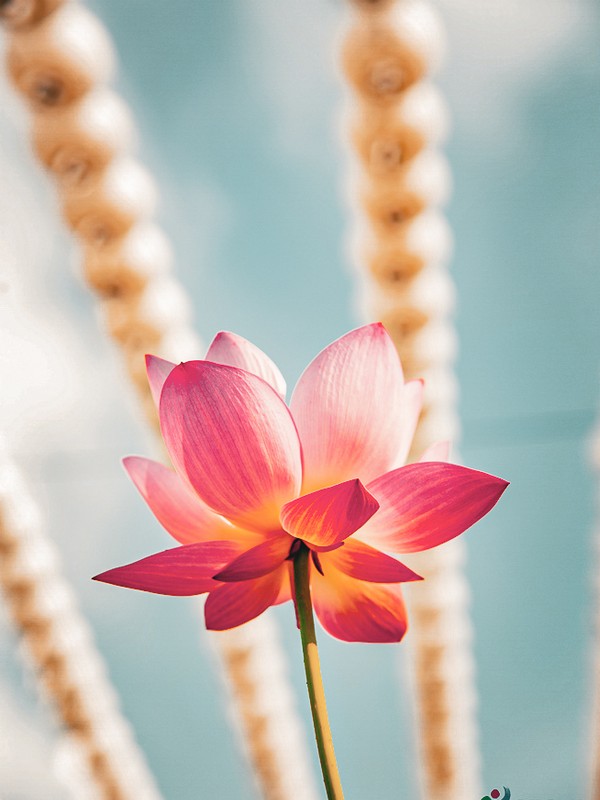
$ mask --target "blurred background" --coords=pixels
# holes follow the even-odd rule
[[[485,789],[507,784],[520,799],[583,800],[591,737],[594,481],[588,446],[598,407],[600,336],[600,9],[593,0],[441,0],[435,3],[447,30],[447,57],[437,80],[451,109],[452,134],[446,147],[455,184],[448,214],[456,242],[452,270],[458,297],[461,456],[465,464],[506,477],[513,483],[496,510],[467,534]],[[292,386],[306,364],[326,344],[360,322],[344,240],[349,228],[343,189],[346,162],[339,132],[343,94],[335,57],[344,8],[342,0],[231,0],[171,3],[97,0],[89,3],[115,38],[120,64],[116,87],[132,107],[140,130],[140,156],[160,182],[160,221],[175,245],[177,274],[192,297],[197,330],[206,343],[222,328],[240,333],[270,353]],[[78,275],[78,251],[61,221],[53,187],[29,151],[28,115],[4,75],[0,79],[0,328],[1,433],[31,479],[70,580],[93,627],[123,705],[166,798],[181,800],[203,797],[251,799],[254,795],[222,702],[223,693],[196,601],[156,597],[93,584],[90,575],[171,545],[119,466],[123,454],[153,452],[117,354],[102,332],[91,295]],[[381,800],[417,797],[410,697],[398,678],[405,669],[403,647],[348,645],[320,637],[334,736],[348,800]],[[13,629],[0,603],[0,793],[4,800],[58,800],[67,794],[52,774],[52,717],[38,700],[31,675],[23,669]],[[299,708],[308,722],[297,633],[290,604],[275,611],[290,660]]]

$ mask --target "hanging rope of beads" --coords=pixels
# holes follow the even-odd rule
[[[346,122],[353,151],[351,195],[353,199],[356,235],[353,244],[360,307],[364,317],[382,321],[396,344],[407,378],[425,378],[424,406],[410,458],[416,460],[435,440],[456,440],[459,428],[456,408],[457,386],[452,367],[456,348],[456,335],[449,319],[455,293],[447,270],[452,238],[446,221],[439,209],[449,194],[449,167],[437,148],[448,130],[445,102],[428,77],[439,62],[443,47],[442,28],[429,3],[418,0],[354,0],[343,42],[342,64],[352,92]],[[474,662],[470,647],[472,629],[468,612],[469,594],[462,568],[464,553],[462,542],[456,541],[411,560],[410,564],[427,579],[409,592],[411,628],[409,637],[420,740],[422,796],[432,800],[457,800],[480,796],[479,760],[475,709]]]
[[[106,327],[122,353],[126,369],[137,390],[148,423],[158,430],[156,411],[149,392],[143,357],[147,351],[176,361],[200,356],[200,345],[190,326],[189,300],[170,272],[172,258],[168,240],[152,220],[158,194],[149,173],[131,156],[135,130],[128,109],[107,85],[114,71],[112,44],[98,19],[75,2],[60,0],[13,0],[0,8],[8,30],[7,66],[14,85],[30,105],[33,122],[33,146],[39,158],[55,178],[65,220],[82,245],[84,277],[98,298]],[[260,619],[241,630],[213,638],[228,684],[238,725],[264,797],[270,800],[299,800],[298,786],[303,786],[302,800],[313,800],[315,794],[306,745],[288,682],[285,660],[273,622]],[[270,671],[256,668],[257,653],[270,652],[277,667]],[[296,787],[289,781],[293,762]]]
[[[59,746],[62,762],[72,762],[64,777],[80,772],[74,788],[74,797],[99,797],[114,800],[159,800],[160,795],[128,724],[120,714],[115,694],[106,674],[106,668],[94,644],[91,630],[77,608],[75,597],[59,571],[57,554],[44,530],[40,513],[17,468],[4,453],[0,453],[0,583],[10,614],[18,628],[43,690],[53,701],[67,734]]]

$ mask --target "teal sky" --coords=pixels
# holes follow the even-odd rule
[[[594,483],[587,446],[598,408],[600,337],[600,190],[600,18],[593,0],[443,1],[437,4],[448,31],[448,56],[439,80],[451,108],[453,131],[447,148],[455,189],[447,212],[457,242],[451,271],[457,287],[463,462],[508,478],[512,485],[496,510],[467,535],[480,705],[485,790],[505,784],[521,799],[583,800],[589,747],[593,566]],[[91,4],[114,36],[121,63],[117,87],[131,105],[140,128],[140,156],[159,180],[162,202],[159,219],[174,243],[178,276],[192,296],[197,329],[206,342],[220,329],[234,330],[258,344],[277,361],[291,386],[313,354],[359,322],[344,242],[349,229],[342,189],[346,162],[338,134],[342,94],[333,56],[344,4],[330,0],[230,0],[170,3],[97,0]],[[39,440],[23,432],[25,463],[33,472],[69,575],[93,624],[128,715],[168,800],[252,800],[253,790],[226,719],[220,685],[195,603],[114,590],[89,583],[89,575],[170,545],[126,480],[118,461],[127,452],[152,452],[134,417],[133,402],[93,318],[89,295],[60,262],[71,249],[55,218],[48,236],[57,270],[45,272],[42,290],[77,341],[83,387],[104,386],[107,400],[66,443],[42,426]],[[399,679],[405,669],[404,647],[350,646],[322,637],[323,667],[347,800],[386,800],[417,797],[408,690]],[[40,714],[23,682],[9,633],[0,630],[0,682],[13,687],[33,720]],[[276,612],[303,715],[307,717],[294,615],[288,606]],[[18,138],[18,121],[2,136],[32,170]],[[36,176],[47,212],[52,212],[52,191]]]

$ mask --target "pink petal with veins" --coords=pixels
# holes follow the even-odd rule
[[[147,557],[127,565],[109,570],[94,577],[95,580],[119,586],[172,596],[185,596],[196,595],[210,591],[221,584],[213,580],[213,575],[240,553],[240,545],[233,542],[204,542],[173,548]]]
[[[325,571],[325,576],[321,576],[316,569],[311,570],[311,579],[313,603],[317,615],[325,630],[333,636],[344,641],[382,643],[400,642],[407,630],[407,615],[400,588],[397,584],[369,583],[356,580],[331,567]]]
[[[287,559],[294,541],[288,534],[282,532],[271,535],[267,540],[245,552],[228,564],[224,569],[214,576],[216,580],[227,582],[244,581],[263,576],[277,568]]]
[[[265,576],[252,580],[223,584],[209,594],[204,608],[206,627],[210,630],[224,630],[236,627],[257,617],[270,606],[278,601],[283,581],[286,576],[286,564]]]
[[[152,396],[155,404],[158,410],[162,390],[164,383],[171,371],[175,368],[175,364],[171,362],[152,355],[146,355],[146,367],[148,379]]]
[[[395,583],[422,580],[422,577],[394,558],[366,544],[355,539],[348,539],[340,548],[330,553],[319,555],[320,561],[325,577],[328,577],[329,567],[333,568],[352,578],[364,581],[380,583]]]
[[[256,535],[240,531],[202,502],[179,477],[174,471],[157,462],[145,458],[133,456],[123,459],[124,467],[156,518],[171,535],[182,544],[223,539],[235,539],[238,533],[245,538]]]
[[[200,497],[215,511],[243,527],[269,531],[279,529],[279,508],[298,493],[302,474],[301,450],[295,426],[287,407],[279,395],[265,381],[243,370],[206,361],[194,361],[179,365],[170,374],[163,387],[159,412],[163,437],[176,470],[188,480]]]
[[[312,492],[287,503],[282,507],[280,517],[282,526],[288,533],[322,549],[337,545],[365,524],[375,513],[379,506],[376,500],[364,487],[358,479],[349,481]]]
[[[206,360],[243,369],[260,377],[268,383],[284,398],[286,393],[286,383],[279,369],[265,353],[253,344],[239,335],[229,332],[220,332],[216,336],[210,346],[206,355]]]
[[[380,510],[358,533],[360,539],[376,547],[401,553],[418,552],[441,544],[459,535],[491,510],[507,487],[509,482],[488,474],[453,464],[437,462],[423,462],[405,466],[384,475],[368,484],[368,489],[380,501]]]
[[[281,604],[290,600],[293,598],[292,586],[293,576],[293,565],[291,561],[285,563],[283,569],[283,575],[280,588],[279,593],[273,605]]]
[[[402,409],[403,375],[397,353],[389,336],[381,324],[377,323],[352,331],[324,349],[304,371],[294,391],[290,405],[298,430],[304,453],[304,492],[338,483],[357,476],[365,483],[388,470],[394,465],[404,434],[404,423]]]

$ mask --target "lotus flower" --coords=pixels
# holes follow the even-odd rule
[[[158,408],[162,433],[174,470],[143,457],[125,458],[126,470],[158,520],[181,546],[101,574],[95,579],[116,585],[169,595],[209,594],[205,604],[206,627],[215,630],[232,628],[253,619],[270,606],[292,599],[292,559],[303,543],[310,551],[310,583],[314,607],[321,624],[332,635],[345,641],[400,642],[408,626],[400,584],[421,578],[389,553],[412,553],[437,546],[459,535],[492,509],[508,483],[490,475],[446,462],[444,445],[435,446],[419,463],[404,465],[421,409],[423,382],[405,381],[394,345],[381,324],[371,324],[350,332],[323,350],[304,371],[287,407],[283,377],[271,360],[251,343],[232,333],[218,333],[204,359],[176,365],[153,356],[146,357],[150,387]]]

